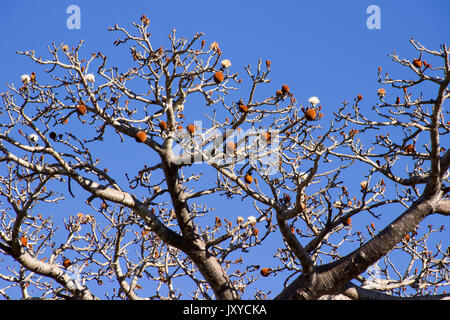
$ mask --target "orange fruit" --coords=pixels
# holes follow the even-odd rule
[[[264,277],[268,277],[272,271],[272,269],[270,268],[263,268],[260,270],[260,274]]]
[[[316,117],[316,113],[315,109],[311,108],[312,109],[309,109],[304,112],[305,114],[305,118],[310,121],[314,120]]]
[[[253,178],[250,174],[246,174],[244,177],[244,181],[248,184],[251,184],[253,182]]]
[[[422,66],[422,61],[419,59],[414,59],[413,62],[413,64],[415,67],[420,69]]]
[[[248,111],[248,107],[245,105],[241,104],[240,106],[239,104],[239,111],[243,113],[247,112]]]
[[[188,132],[192,134],[194,134],[195,130],[195,128],[194,124],[189,124],[187,127]]]
[[[352,222],[351,217],[350,217],[344,221],[343,224],[345,226],[351,226]]]
[[[147,137],[146,133],[144,131],[140,131],[138,132],[137,133],[135,139],[138,143],[144,143],[146,141]]]
[[[164,121],[160,121],[159,124],[160,129],[163,131],[167,129],[167,123]]]
[[[284,84],[281,89],[283,93],[283,94],[287,94],[290,93],[290,89],[288,85]]]
[[[405,146],[404,151],[407,153],[413,153],[415,150],[414,146],[411,144],[409,144]]]
[[[78,114],[80,115],[84,115],[87,111],[87,109],[85,105],[81,104],[79,105],[78,105],[76,109]]]
[[[215,73],[214,76],[214,80],[216,84],[217,84],[221,83],[224,79],[224,76],[222,72],[219,71]]]
[[[26,247],[28,243],[27,238],[23,237],[20,238],[20,239],[22,246]]]
[[[63,262],[63,266],[66,268],[67,268],[71,265],[71,261],[69,259],[65,259]]]

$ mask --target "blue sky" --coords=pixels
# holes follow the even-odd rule
[[[113,41],[119,36],[106,30],[115,24],[131,28],[131,21],[137,21],[144,12],[152,20],[150,29],[154,43],[168,44],[167,36],[174,27],[178,34],[188,37],[203,31],[207,42],[218,41],[225,57],[233,62],[233,71],[244,73],[243,66],[256,63],[259,58],[272,60],[271,84],[260,95],[272,94],[273,89],[283,83],[289,84],[297,99],[303,104],[312,95],[319,96],[325,112],[334,112],[343,100],[352,101],[357,94],[365,96],[364,103],[369,107],[376,102],[377,76],[378,65],[401,76],[406,73],[397,67],[387,55],[395,49],[400,56],[411,60],[415,53],[408,40],[413,37],[430,49],[438,49],[439,45],[449,40],[450,22],[448,15],[450,4],[448,0],[414,1],[276,1],[169,1],[53,1],[2,1],[0,5],[0,24],[2,47],[0,54],[1,71],[0,80],[1,92],[6,89],[5,84],[13,82],[18,86],[21,74],[38,71],[38,76],[44,72],[37,65],[14,52],[35,49],[38,57],[47,55],[46,46],[53,42],[58,45],[63,42],[73,46],[81,39],[85,40],[84,47],[86,54],[101,51],[108,56],[110,65],[116,64],[124,68],[131,62],[129,50],[113,47]],[[106,140],[101,150],[108,168],[121,168],[127,157],[115,140]],[[81,30],[69,30],[66,26],[66,8],[73,3],[81,8]],[[368,5],[378,5],[381,10],[381,30],[369,30],[365,22],[369,16],[366,12]],[[233,216],[238,215],[243,203],[217,200],[218,215],[234,210]],[[284,279],[268,279],[268,283],[273,286],[275,293]],[[192,119],[202,114],[192,106]],[[66,205],[73,208],[77,201],[69,199]],[[275,236],[271,248],[281,246]],[[246,209],[249,213],[252,207],[248,203]],[[360,182],[360,175],[354,182]]]

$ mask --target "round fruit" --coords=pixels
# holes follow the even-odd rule
[[[144,143],[146,141],[147,137],[146,133],[144,131],[140,131],[138,132],[137,133],[135,139],[138,143]]]

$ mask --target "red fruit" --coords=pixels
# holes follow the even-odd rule
[[[138,143],[144,143],[146,141],[147,137],[145,132],[144,131],[140,131],[138,132],[137,133],[135,139]]]

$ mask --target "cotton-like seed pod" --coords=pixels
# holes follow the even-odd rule
[[[231,65],[231,61],[227,59],[225,59],[221,61],[221,66],[225,69],[229,68]]]
[[[384,97],[386,94],[386,90],[383,88],[381,88],[377,90],[377,95],[381,97]]]

